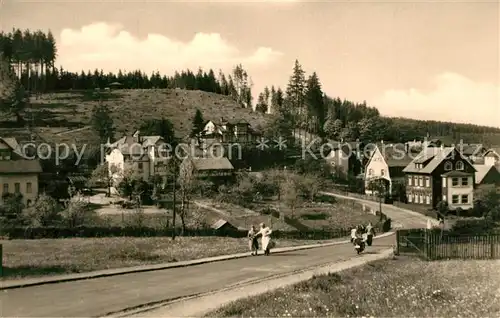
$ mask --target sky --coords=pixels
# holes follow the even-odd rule
[[[56,63],[71,71],[102,69],[108,71],[140,69],[148,73],[156,70],[171,75],[175,70],[209,68],[229,71],[236,64],[241,62],[252,78],[254,97],[267,85],[286,87],[295,59],[299,60],[308,75],[316,71],[327,95],[375,105],[383,115],[459,122],[500,127],[500,26],[498,1],[417,1],[324,1],[184,1],[16,1],[2,0],[0,6],[0,30],[10,31],[13,27],[52,30],[58,44],[58,57]]]

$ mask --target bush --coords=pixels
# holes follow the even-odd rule
[[[391,218],[388,218],[383,222],[382,227],[383,232],[389,232],[391,230],[392,226],[392,222]]]
[[[483,219],[467,220],[458,220],[450,230],[448,233],[458,235],[476,235],[487,234],[493,232],[495,227],[495,223],[491,220],[487,218]]]

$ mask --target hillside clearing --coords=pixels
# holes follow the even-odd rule
[[[218,120],[222,117],[229,120],[234,119],[246,119],[253,127],[263,127],[270,115],[263,115],[250,109],[243,108],[228,96],[205,92],[175,89],[125,89],[108,92],[82,91],[71,91],[43,94],[36,99],[32,97],[31,104],[27,110],[26,118],[34,123],[34,131],[42,138],[48,141],[61,143],[65,142],[70,143],[78,141],[78,143],[94,141],[98,138],[92,129],[77,130],[89,126],[92,107],[101,103],[107,105],[111,110],[118,137],[125,133],[132,133],[148,119],[168,118],[173,124],[177,137],[184,137],[191,131],[192,119],[195,113],[196,109],[200,109],[206,119]],[[23,140],[29,135],[27,129],[17,127],[14,122],[1,122],[0,135],[13,135]]]
[[[325,316],[332,317],[492,317],[500,315],[500,277],[497,271],[500,261],[462,261],[426,262],[409,258],[373,262],[365,266],[327,275],[318,276],[308,281],[269,293],[235,302],[207,315],[207,317],[288,317],[292,316],[311,317]]]

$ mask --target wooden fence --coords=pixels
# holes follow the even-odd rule
[[[420,256],[429,260],[456,259],[500,259],[500,234],[474,235],[456,235],[444,232],[434,230],[418,229],[405,230],[397,230],[397,241],[396,254],[401,255],[411,255]]]

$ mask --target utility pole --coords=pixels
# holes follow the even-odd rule
[[[176,165],[174,165],[174,170],[172,174],[172,182],[173,198],[172,217],[172,229],[173,227],[172,236],[172,240],[175,240],[176,234],[176,227],[175,229],[176,223],[176,183],[175,176],[176,170],[175,172]]]

